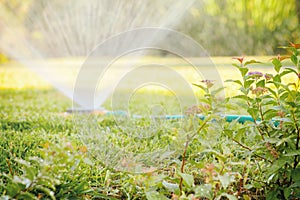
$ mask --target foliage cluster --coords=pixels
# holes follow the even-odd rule
[[[291,56],[273,58],[274,73],[268,74],[249,70],[249,66],[258,62],[253,60],[247,61],[243,58],[236,58],[238,63],[233,65],[239,70],[242,79],[236,80],[227,80],[240,86],[240,94],[228,99],[219,100],[218,93],[223,89],[214,89],[212,81],[205,80],[195,85],[205,92],[205,96],[200,99],[201,105],[193,112],[186,113],[190,116],[180,122],[175,120],[170,123],[163,123],[155,131],[159,140],[179,146],[178,151],[164,162],[158,164],[156,168],[140,173],[121,171],[105,165],[99,157],[95,158],[91,152],[91,147],[84,144],[77,137],[80,131],[73,124],[72,116],[59,116],[53,113],[48,114],[50,109],[61,110],[66,104],[54,105],[50,102],[43,104],[44,108],[50,105],[49,110],[40,109],[40,115],[33,116],[33,111],[23,114],[24,110],[32,110],[32,105],[25,104],[13,110],[14,114],[2,105],[0,131],[1,129],[0,170],[1,174],[0,191],[3,199],[147,199],[151,200],[160,199],[231,199],[300,199],[300,110],[300,69],[300,44],[292,44],[285,49],[291,50]],[[141,149],[134,145],[137,141],[127,132],[145,126],[149,123],[146,119],[138,124],[133,123],[131,128],[121,129],[112,117],[98,116],[100,130],[108,132],[112,146],[117,146],[120,140],[129,144],[125,148]],[[230,123],[222,116],[225,108],[242,108],[253,118],[253,122],[247,122],[240,124],[237,120]],[[16,100],[25,96],[13,92],[1,91],[3,97],[2,102],[12,106],[11,99]],[[159,147],[153,142],[142,147],[142,152]],[[290,59],[294,66],[283,67],[285,59]],[[204,117],[199,117],[199,111]]]

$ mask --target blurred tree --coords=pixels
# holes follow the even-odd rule
[[[186,17],[185,21],[180,28],[180,30],[194,38],[209,51],[211,55],[230,55],[249,54],[253,55],[258,54],[273,54],[278,52],[278,46],[286,44],[290,41],[295,41],[299,40],[299,26],[297,14],[299,14],[299,0],[289,0],[283,1],[271,0],[267,1],[263,0],[226,0],[222,1],[216,0],[204,0],[202,1],[197,1],[194,6],[190,9],[190,14]]]
[[[211,55],[233,55],[248,54],[257,55],[274,54],[280,51],[277,47],[281,45],[285,45],[290,41],[299,42],[300,24],[300,0],[287,0],[283,1],[273,0],[203,0],[196,0],[186,17],[177,29],[193,38],[206,48]],[[15,23],[12,17],[17,17],[17,21],[27,27],[32,32],[24,34],[34,34],[37,38],[40,37],[38,24],[33,23],[35,17],[39,17],[42,13],[40,5],[49,3],[49,0],[0,0],[0,12],[2,7],[10,11],[8,14],[16,14],[8,17],[12,23]],[[65,1],[57,1],[63,10]],[[7,14],[2,12],[0,18],[0,26],[1,24],[1,17]]]
[[[297,12],[298,22],[300,25],[300,0],[295,0],[296,10]]]

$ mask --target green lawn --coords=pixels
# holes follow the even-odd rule
[[[210,199],[218,197],[236,199],[234,196],[242,196],[246,199],[261,199],[265,194],[265,180],[268,176],[263,173],[268,164],[259,159],[253,161],[251,152],[231,140],[233,136],[249,146],[254,146],[258,133],[250,123],[244,126],[235,122],[229,123],[211,113],[206,113],[213,116],[218,123],[208,121],[207,127],[203,121],[194,118],[179,120],[154,119],[147,117],[142,119],[128,118],[121,116],[109,116],[82,114],[66,116],[65,111],[72,106],[72,101],[56,90],[48,83],[30,71],[16,63],[8,63],[0,66],[0,192],[3,196],[19,199],[154,199],[172,198],[176,199],[179,190],[183,191],[187,199],[191,199],[196,195]],[[123,87],[117,93],[112,107],[109,97],[103,107],[116,110],[125,108],[132,114],[146,115],[150,113],[167,114],[180,114],[194,103],[193,98],[184,92],[175,95],[161,87],[151,86],[141,88],[133,92]],[[230,67],[231,58],[213,58],[218,71],[223,80],[238,78],[238,72],[234,67]],[[246,106],[237,108],[243,104],[233,101],[218,112],[237,113],[245,113]],[[180,64],[176,65],[176,61],[170,61],[180,73],[185,74],[187,80],[193,82],[197,81],[191,69]],[[235,95],[238,87],[230,83],[224,83],[226,96]],[[267,65],[255,65],[251,70],[267,72],[272,72],[272,68]],[[196,87],[193,87],[199,102],[205,102],[202,91]],[[183,108],[176,98],[181,95],[186,101]],[[189,143],[189,148],[185,151],[186,140],[192,133],[193,137]],[[184,173],[180,172],[184,154],[186,163]],[[130,92],[132,94],[129,103],[124,97]],[[209,70],[212,66],[205,66],[202,70]],[[247,181],[242,178],[246,176],[251,178]],[[242,190],[239,184],[244,181]],[[137,77],[133,82],[144,77]],[[270,58],[259,58],[265,61]]]

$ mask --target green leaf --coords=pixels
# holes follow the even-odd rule
[[[55,200],[56,199],[54,195],[54,192],[52,191],[48,188],[41,186],[37,185],[39,186],[36,186],[36,189],[40,191],[45,193],[47,195],[53,200]]]
[[[225,81],[226,82],[233,82],[238,84],[242,86],[242,82],[239,80],[234,80],[230,79]]]
[[[278,141],[276,145],[277,147],[281,145],[286,142],[289,143],[293,143],[293,139],[295,136],[296,135],[291,135],[288,137],[284,137],[279,141]],[[288,118],[280,118],[281,121],[289,122],[291,120]],[[285,156],[288,156],[286,153]],[[285,119],[288,121],[283,120]],[[289,152],[289,153],[293,153],[292,152]],[[295,153],[297,152],[293,152],[294,153]]]
[[[274,190],[269,192],[268,192],[266,196],[266,200],[277,200],[278,199],[277,196],[279,192],[278,190]]]
[[[177,184],[170,183],[164,180],[163,181],[162,183],[165,188],[170,192],[172,192],[178,195],[180,194],[180,192],[179,185]]]
[[[269,173],[270,175],[277,172],[279,170],[283,168],[285,164],[289,161],[289,157],[280,157],[280,158],[274,161],[270,169],[269,168]]]
[[[296,67],[298,64],[298,59],[296,55],[292,55],[291,58],[291,60],[294,64]]]
[[[258,109],[257,108],[253,108],[249,107],[247,110],[247,111],[251,116],[253,119],[256,119],[258,114]]]
[[[272,62],[274,66],[275,71],[276,71],[278,74],[280,70],[282,66],[282,65],[281,61],[276,58],[275,57],[272,61]]]
[[[297,169],[293,169],[291,174],[293,181],[298,182],[299,181],[300,183],[300,168],[295,168]]]
[[[289,187],[293,188],[299,188],[300,186],[300,181],[297,181]]]
[[[194,189],[195,195],[195,197],[200,197],[205,198],[212,199],[213,197],[212,185],[210,184],[204,184],[199,186],[198,186]]]
[[[52,189],[54,192],[56,188],[55,189],[55,185],[52,180],[48,177],[42,176],[44,177],[40,177],[42,178],[38,180],[37,184],[42,186],[46,186],[48,188]]]
[[[242,67],[237,64],[233,63],[235,64],[232,64],[233,66],[239,69],[242,68]]]
[[[149,200],[168,200],[168,198],[167,198],[163,195],[159,193],[156,191],[148,191],[144,194],[146,194],[146,198]]]
[[[202,89],[203,90],[205,90],[203,91],[207,93],[208,91],[206,90],[208,89],[203,86],[198,84],[193,84],[193,85]]]
[[[267,111],[263,113],[264,119],[266,120],[270,120],[275,117],[277,116],[277,111],[276,111],[272,109],[268,109]]]
[[[294,150],[290,151],[287,153],[283,155],[285,156],[299,156],[300,154],[300,150]],[[299,175],[300,175],[300,174],[299,173]]]
[[[268,91],[274,95],[274,97],[277,97],[278,96],[276,92],[272,89],[268,87],[267,86]]]
[[[289,199],[289,198],[291,195],[293,190],[291,189],[293,188],[287,187],[289,188],[285,188],[284,191],[284,195],[285,199]]]
[[[246,95],[237,95],[233,97],[231,98],[233,98],[246,100],[247,101],[248,100],[248,96]]]
[[[203,150],[203,153],[207,152],[210,153],[214,154],[217,158],[223,161],[223,162],[226,161],[226,157],[219,152],[213,149],[205,149],[207,150]]]
[[[33,200],[37,199],[35,195],[29,192],[22,192],[19,196],[18,194],[18,199],[24,199],[28,200],[32,199]]]
[[[279,84],[281,83],[281,76],[278,74],[277,74],[273,77],[273,81]]]
[[[239,68],[240,73],[241,72],[242,77],[246,77],[245,76],[249,70],[250,69],[246,68],[240,67],[242,68]]]
[[[285,99],[289,96],[288,92],[285,92],[283,93],[279,96],[280,100],[285,101],[287,100]]]
[[[86,191],[88,187],[88,183],[86,182],[82,182],[80,183],[73,189],[74,191],[75,192],[79,194],[82,194],[84,190],[85,191]]]
[[[260,61],[252,60],[245,62],[244,66],[246,66],[250,64],[254,64],[261,63]]]
[[[178,175],[179,173],[179,175],[183,180],[187,187],[192,187],[194,184],[194,177],[192,175],[179,172]]]
[[[249,88],[254,81],[255,80],[248,80],[244,82],[244,86],[245,88]]]
[[[297,75],[298,75],[297,71],[289,67],[285,68],[285,70],[286,70],[296,74]]]
[[[26,161],[25,160],[16,158],[15,161],[20,164],[27,167],[31,167],[31,166],[30,162]]]
[[[216,199],[217,200],[224,199],[221,197],[225,197],[229,200],[236,200],[238,199],[234,196],[226,193],[223,193],[219,195]]]
[[[25,177],[31,180],[32,181],[34,180],[37,174],[37,169],[36,169],[33,167],[25,167],[24,172]]]
[[[256,87],[265,87],[265,80],[263,79],[264,80],[260,80],[260,81],[256,83]]]
[[[234,183],[235,178],[234,180],[234,176],[230,175],[229,173],[225,173],[222,177],[222,175],[218,175],[218,177],[220,181],[223,188],[226,189],[233,181]]]
[[[12,182],[8,184],[7,184],[6,188],[5,186],[6,192],[7,194],[11,196],[16,196],[19,192],[20,194],[21,190],[26,189],[18,183],[16,182]]]
[[[212,91],[211,94],[213,96],[218,94],[219,92],[224,91],[224,87],[220,87],[222,88],[219,88],[215,90]]]

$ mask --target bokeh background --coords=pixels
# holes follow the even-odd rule
[[[186,13],[184,17],[175,28],[176,30],[184,33],[191,37],[202,45],[208,52],[212,56],[254,55],[272,55],[285,52],[278,47],[282,45],[286,45],[290,42],[300,42],[299,38],[300,20],[300,0],[287,0],[283,1],[273,0],[241,0],[237,1],[233,0],[196,0]],[[35,0],[1,0],[0,2],[4,9],[2,10],[9,10],[16,14],[18,21],[22,21],[29,26],[33,24],[27,19],[32,19],[31,15],[38,13],[43,13],[39,10],[42,1],[47,2],[47,0],[41,0],[38,5]],[[5,62],[9,57],[0,47],[0,62]],[[40,34],[32,26],[32,32],[26,34],[34,34],[38,36]],[[149,6],[153,5],[157,6],[159,2],[153,1]],[[133,4],[129,0],[127,4]],[[2,17],[6,13],[1,13]]]

